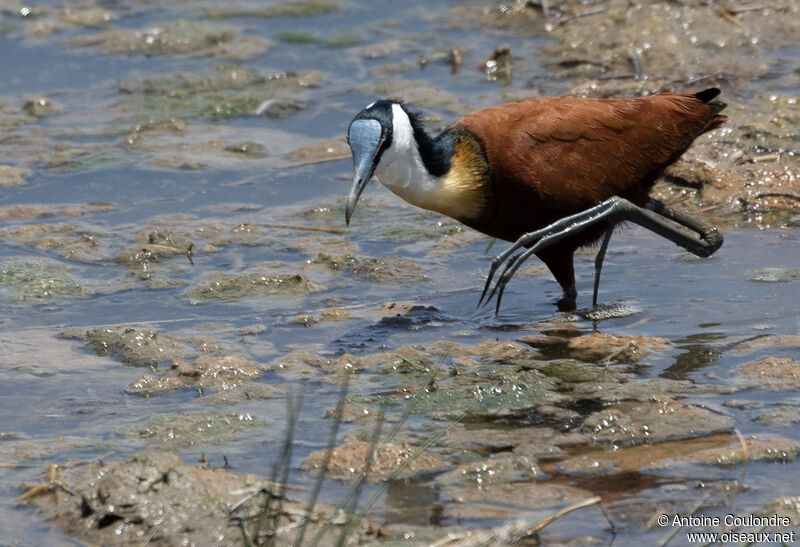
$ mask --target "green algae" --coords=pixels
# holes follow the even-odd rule
[[[236,154],[241,157],[246,159],[259,158],[266,156],[266,148],[262,145],[254,142],[246,141],[242,141],[225,146],[224,150]]]
[[[287,155],[293,162],[291,166],[306,165],[347,158],[352,156],[348,146],[342,138],[337,139],[328,139],[292,150]],[[340,219],[344,217],[344,203],[323,204],[310,210],[303,211],[297,214],[303,216],[310,216],[315,218]]]
[[[191,256],[192,242],[172,232],[155,230],[149,234],[146,246],[132,249],[122,250],[114,260],[119,264],[130,267],[145,267],[149,264],[158,263],[165,259],[178,255]]]
[[[160,362],[171,362],[183,356],[184,348],[182,341],[174,337],[150,330],[145,330],[129,327],[116,327],[114,328],[96,328],[85,330],[77,328],[67,329],[59,334],[62,338],[84,340],[87,348],[100,356],[113,355],[121,359],[122,363],[130,366],[155,368]]]
[[[275,38],[282,42],[293,44],[315,43],[319,41],[318,34],[314,31],[308,31],[295,30],[291,31],[286,31],[280,32],[275,35]]]
[[[759,414],[753,421],[771,426],[786,427],[794,423],[800,422],[800,412],[795,406],[781,405],[766,411],[766,412]]]
[[[202,113],[205,117],[217,120],[247,115],[255,112],[260,102],[254,97],[242,97],[234,99],[217,101],[205,107]]]
[[[136,393],[147,395],[158,392],[165,392],[186,387],[201,388],[213,388],[218,392],[236,388],[261,375],[260,366],[256,362],[233,356],[217,357],[202,354],[195,362],[188,362],[181,360],[176,360],[169,371],[165,374],[155,375],[146,375],[130,385],[127,390],[130,393]]]
[[[359,263],[358,259],[351,254],[347,254],[339,256],[334,256],[324,253],[320,253],[312,263],[323,265],[333,272],[340,272],[344,270],[353,270]]]
[[[202,396],[198,400],[205,404],[234,404],[261,399],[269,398],[278,395],[282,395],[281,389],[264,383],[248,383]]]
[[[49,259],[31,260],[18,257],[11,257],[0,262],[0,285],[5,285],[13,290],[13,297],[15,301],[42,305],[55,301],[89,297],[94,292],[68,273],[68,267],[61,263]]]
[[[398,63],[387,63],[378,66],[372,69],[372,73],[378,76],[389,76],[404,73],[411,71],[414,67],[408,64]]]
[[[38,224],[11,225],[6,228],[0,229],[0,237],[7,241],[22,245],[30,245],[40,250],[53,251],[65,258],[85,262],[95,262],[111,258],[107,237],[108,233],[101,233],[88,229],[84,229],[79,225],[67,223],[42,223]]]
[[[575,486],[537,482],[513,482],[493,484],[483,488],[459,487],[447,487],[442,489],[440,499],[444,502],[443,511],[446,518],[475,519],[498,518],[504,520],[514,517],[530,519],[532,510],[559,507],[585,500],[591,497],[591,493]],[[490,540],[485,544],[495,544]]]
[[[230,18],[237,17],[260,18],[297,17],[332,14],[340,12],[342,8],[338,2],[327,0],[296,0],[288,2],[282,2],[277,5],[258,7],[252,7],[246,4],[230,3],[226,5],[219,4],[212,7],[203,8],[205,15],[210,18]]]
[[[366,43],[367,37],[363,30],[356,28],[346,28],[342,29],[339,29],[324,39],[324,44],[330,48],[339,48],[350,47]]]
[[[31,165],[36,167],[60,173],[93,172],[128,164],[131,160],[111,145],[104,143],[96,143],[86,146],[57,146],[47,152],[32,158]]]
[[[409,221],[399,220],[395,222],[384,223],[380,228],[380,237],[390,242],[400,243],[405,242],[414,242],[426,239],[437,239],[448,235],[452,235],[463,231],[464,227],[458,223],[437,220],[432,222],[430,215],[415,215]]]
[[[185,297],[198,301],[221,300],[230,300],[280,295],[302,295],[315,290],[315,286],[305,276],[298,274],[277,274],[270,272],[261,272],[238,274],[229,274],[217,272],[209,275],[207,281],[190,287],[185,293]]]
[[[0,451],[0,457],[4,462],[11,461],[18,461],[48,459],[56,458],[60,453],[77,449],[83,450],[90,449],[100,443],[99,439],[95,437],[60,436],[53,438],[32,439],[18,438],[12,433],[8,433],[1,438]]]
[[[395,377],[397,385],[418,389],[404,394],[403,390],[374,396],[366,399],[368,403],[393,407],[410,405],[414,413],[433,414],[442,419],[457,416],[468,410],[471,420],[491,420],[500,415],[531,407],[553,398],[554,380],[547,378],[535,371],[507,372],[498,375],[493,367],[478,367],[468,373],[443,377],[450,372],[439,369],[435,372],[428,373],[417,364],[410,375],[402,368],[389,375]],[[437,379],[423,388],[419,388],[420,380],[427,375]]]
[[[253,427],[263,425],[264,422],[247,413],[223,413],[204,411],[167,414],[153,414],[123,428],[122,433],[125,437],[142,439],[152,446],[168,450],[216,444],[232,439]]]
[[[166,73],[121,83],[121,88],[124,92],[122,100],[125,109],[132,111],[141,124],[151,119],[163,119],[201,117],[217,120],[256,114],[260,105],[271,99],[294,99],[298,92],[308,87],[318,85],[322,79],[318,72],[261,72],[248,67],[223,64],[214,67],[210,70]]]
[[[186,249],[175,249],[177,248],[161,245],[148,245],[147,247],[121,251],[115,260],[118,264],[130,267],[136,267],[148,264],[159,263],[163,259],[172,257],[179,254],[186,255]]]
[[[469,107],[461,103],[458,96],[450,92],[428,85],[425,81],[401,79],[382,79],[363,86],[360,91],[381,96],[392,96],[408,102],[418,107],[433,107],[452,112],[463,112],[468,111]]]
[[[455,469],[437,478],[437,484],[444,486],[457,486],[481,489],[500,484],[507,484],[513,482],[527,482],[542,479],[544,474],[535,460],[526,456],[514,454],[503,454],[488,459],[462,464]]]
[[[46,205],[19,204],[6,206],[0,206],[0,221],[15,220],[25,220],[49,217],[72,216],[81,216],[94,213],[111,211],[115,209],[114,205],[106,203],[93,202],[88,204]],[[47,228],[43,227],[40,229],[44,230]]]
[[[392,256],[390,257],[369,257],[356,262],[351,266],[354,273],[380,283],[408,283],[428,280],[428,278],[422,269],[414,260],[409,257]]]
[[[251,37],[242,39],[237,37],[237,28],[229,26],[198,21],[177,20],[139,30],[133,29],[117,29],[107,30],[88,36],[81,36],[71,40],[75,45],[81,47],[94,47],[107,54],[126,55],[142,53],[148,56],[160,55],[179,56],[226,56],[239,59],[252,57],[268,50],[271,42]]]
[[[193,245],[191,241],[172,231],[165,231],[153,230],[148,236],[148,244],[180,250],[186,252],[184,251]]]

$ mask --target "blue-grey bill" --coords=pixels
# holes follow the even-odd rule
[[[354,169],[353,183],[346,204],[346,224],[349,225],[351,217],[360,196],[373,174],[376,166],[375,162],[383,138],[381,124],[376,120],[363,119],[352,122],[348,134],[349,144],[352,152]]]

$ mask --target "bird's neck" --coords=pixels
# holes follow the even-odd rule
[[[481,215],[486,205],[484,197],[484,177],[465,162],[461,152],[463,139],[457,130],[448,129],[434,139],[426,132],[418,120],[410,115],[399,105],[393,105],[393,129],[391,146],[384,151],[375,173],[379,181],[391,191],[413,205],[441,213],[461,221],[474,220]]]

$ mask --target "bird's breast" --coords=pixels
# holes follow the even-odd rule
[[[479,141],[470,135],[464,133],[456,138],[453,147],[454,151],[449,170],[442,178],[442,198],[451,212],[440,211],[447,215],[467,223],[479,222],[490,213],[492,206],[492,198],[489,168],[483,148]]]

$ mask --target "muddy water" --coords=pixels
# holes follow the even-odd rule
[[[308,498],[345,375],[350,378],[336,461],[319,499],[330,506],[341,501],[364,460],[377,415],[384,414],[385,458],[396,460],[460,419],[380,495],[367,515],[383,535],[429,541],[542,517],[597,494],[617,533],[595,505],[564,516],[540,532],[541,541],[656,541],[673,531],[653,523],[659,513],[744,514],[786,512],[797,522],[797,476],[800,273],[797,136],[798,58],[795,8],[731,12],[669,4],[624,9],[615,2],[553,6],[548,19],[532,4],[354,2],[142,4],[138,3],[0,4],[0,414],[0,529],[5,542],[71,544],[70,535],[106,544],[114,527],[88,526],[66,509],[77,495],[98,504],[85,475],[99,461],[122,465],[142,450],[173,451],[189,466],[202,459],[210,466],[269,480],[287,432],[286,396],[303,393],[288,482],[298,503]],[[593,253],[576,257],[580,307],[572,315],[556,312],[557,284],[533,261],[509,285],[500,314],[474,309],[489,263],[486,238],[442,217],[413,209],[374,183],[363,196],[349,230],[344,228],[343,197],[349,188],[350,162],[342,136],[353,114],[378,96],[400,96],[420,108],[437,129],[472,109],[522,97],[569,93],[626,96],[669,89],[690,91],[710,85],[722,86],[731,117],[728,128],[704,137],[656,190],[661,198],[725,227],[726,245],[709,260],[695,259],[645,231],[629,226],[615,233],[602,275],[599,310],[590,310]],[[39,484],[52,462],[67,486],[29,498],[47,515],[17,504],[21,483]],[[363,505],[392,467],[386,463],[364,487]],[[513,53],[510,68],[497,49],[506,43]],[[744,436],[749,452],[743,458],[735,429]]]

